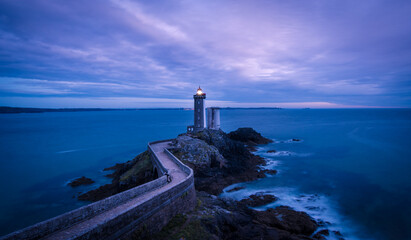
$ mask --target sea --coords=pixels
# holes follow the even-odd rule
[[[240,183],[227,187],[220,196],[239,200],[259,192],[273,194],[280,200],[256,209],[260,210],[285,205],[299,211],[305,211],[331,231],[329,239],[338,239],[337,232],[341,233],[345,239],[411,239],[411,109],[221,109],[221,127],[226,133],[241,127],[251,127],[275,142],[259,146],[256,153],[267,160],[265,168],[278,170],[278,174],[250,182]],[[186,131],[186,126],[193,123],[193,110],[130,110],[124,111],[58,112],[7,114],[0,114],[0,236],[88,204],[76,199],[79,194],[110,182],[106,175],[111,172],[102,169],[132,159],[147,148],[147,142],[172,138]],[[66,184],[82,175],[97,181],[92,185],[73,188]],[[245,189],[232,192],[226,191],[239,185]]]

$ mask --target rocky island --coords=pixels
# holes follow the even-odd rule
[[[176,215],[162,230],[151,237],[155,239],[325,239],[329,232],[322,223],[318,223],[305,212],[296,211],[286,206],[260,211],[252,209],[252,207],[262,206],[277,200],[276,196],[270,194],[258,193],[240,201],[218,197],[226,187],[236,183],[250,181],[264,177],[268,174],[276,174],[275,170],[262,169],[266,161],[261,157],[253,154],[252,152],[258,144],[266,144],[272,141],[264,137],[251,128],[241,128],[228,134],[220,130],[205,129],[199,132],[181,134],[172,141],[170,151],[184,163],[194,170],[195,186],[197,193],[197,208],[185,214]],[[104,170],[115,170],[107,176],[112,178],[112,183],[80,195],[79,200],[96,201],[126,190],[155,179],[149,157],[149,153],[145,151],[132,160],[125,163],[119,164]],[[144,239],[137,233],[132,236],[132,239]],[[234,188],[229,191],[239,190],[242,188]],[[321,231],[317,230],[321,227]]]

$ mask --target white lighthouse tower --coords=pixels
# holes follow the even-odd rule
[[[187,126],[187,133],[196,133],[202,131],[206,126],[206,119],[205,102],[206,94],[202,90],[200,86],[194,96],[193,95],[194,101],[194,125]],[[208,129],[215,130],[220,130],[220,108],[216,107],[208,107],[207,110],[207,125]]]
[[[208,108],[207,109],[207,125],[208,129],[217,130],[221,129],[220,128],[220,108],[218,107],[210,107]]]

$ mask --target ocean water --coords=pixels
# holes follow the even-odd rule
[[[318,220],[323,221],[329,229],[341,232],[346,239],[411,239],[411,174],[411,109],[404,109],[221,109],[221,128],[227,132],[243,127],[252,127],[275,142],[260,147],[256,153],[266,158],[269,164],[264,167],[279,170],[278,174],[252,182],[236,184],[246,187],[240,191],[222,194],[223,197],[240,199],[257,192],[269,192],[280,198],[277,202],[259,208],[260,210],[281,205],[288,205],[298,210],[305,211]],[[180,110],[139,110],[127,111],[9,114],[0,115],[0,187],[2,194],[0,201],[0,235],[5,234],[87,204],[76,199],[75,195],[109,182],[102,170],[116,163],[129,160],[146,149],[147,142],[174,137],[185,131],[187,125],[191,125],[193,112]],[[96,181],[94,185],[75,188],[67,187],[67,181],[84,175]],[[278,152],[266,153],[273,149]],[[332,233],[329,239],[336,237]],[[302,140],[297,142],[293,138]]]

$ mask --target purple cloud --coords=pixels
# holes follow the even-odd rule
[[[196,86],[201,84],[212,99],[221,103],[252,105],[257,106],[286,103],[290,106],[306,106],[305,102],[317,108],[321,102],[328,106],[388,106],[411,107],[411,101],[411,44],[411,25],[408,20],[411,13],[411,3],[404,1],[346,1],[342,2],[318,1],[152,1],[148,2],[123,0],[119,1],[16,1],[4,0],[0,4],[0,105],[12,104],[11,99],[21,99],[15,104],[26,105],[39,97],[43,100],[41,105],[48,106],[44,99],[60,98],[63,106],[66,98],[114,98],[120,103],[128,106],[135,104],[135,100],[126,104],[123,100],[137,99],[147,105],[143,98],[176,99],[173,106],[181,106],[179,99],[189,99]]]

